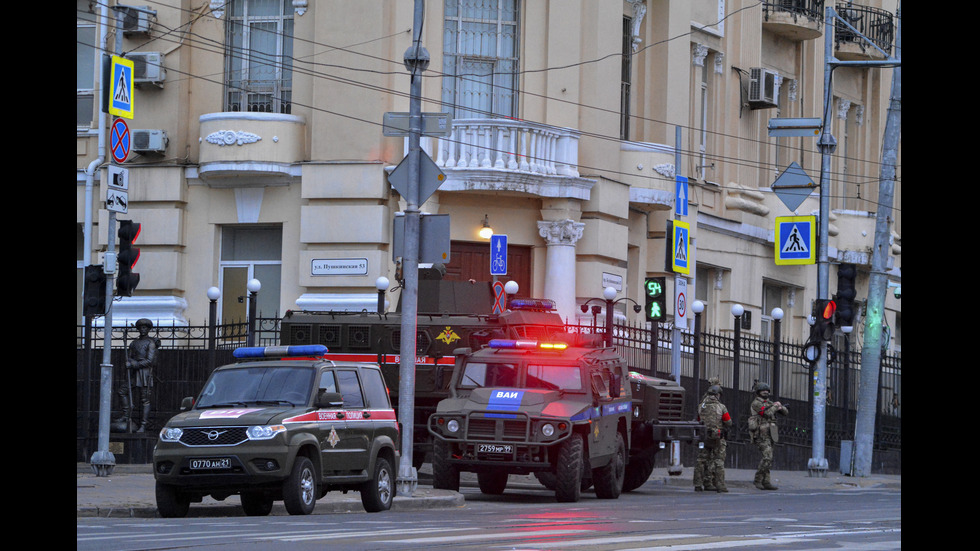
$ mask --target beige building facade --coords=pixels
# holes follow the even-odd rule
[[[668,293],[674,293],[675,274],[668,266],[668,222],[676,219],[690,226],[690,271],[683,276],[689,302],[703,300],[706,329],[732,330],[732,305],[744,307],[743,332],[769,336],[774,307],[783,310],[783,338],[806,339],[811,303],[817,296],[817,266],[776,264],[775,218],[819,213],[817,189],[792,212],[770,186],[794,162],[819,184],[821,160],[814,137],[769,138],[767,128],[770,118],[824,116],[824,3],[733,0],[427,0],[421,40],[432,60],[422,77],[422,112],[450,114],[451,128],[422,140],[423,148],[446,177],[420,208],[425,213],[450,215],[452,252],[446,277],[489,281],[489,242],[478,235],[485,222],[509,238],[511,271],[498,279],[519,281],[519,295],[552,298],[568,320],[592,321],[579,307],[612,286],[617,297],[641,302],[645,277],[668,275]],[[102,8],[99,3],[78,0],[78,118],[76,158],[78,320],[80,324],[83,266],[103,263],[110,218],[105,205],[108,164],[120,164],[129,171],[128,212],[115,217],[141,222],[139,285],[134,295],[113,302],[113,325],[127,325],[144,316],[163,326],[207,323],[210,287],[219,288],[218,313],[225,322],[244,318],[248,280],[260,280],[258,308],[267,317],[292,309],[376,311],[379,276],[394,282],[385,299],[390,310],[397,304],[400,267],[392,242],[394,219],[407,205],[387,177],[407,152],[407,139],[382,133],[385,112],[409,112],[409,77],[402,60],[412,41],[413,0],[179,0]],[[885,122],[892,69],[847,67],[834,72],[831,131],[839,144],[831,158],[829,231],[830,293],[836,292],[836,263],[856,263],[859,304],[867,297]],[[123,164],[111,161],[109,125],[115,117],[100,113],[100,58],[105,51],[136,60],[131,129],[134,149]],[[893,43],[896,0],[869,0],[854,21],[877,21],[875,37],[891,55]],[[901,283],[901,190],[899,166],[890,239],[888,281]],[[838,59],[884,59],[880,53],[844,36],[833,48]],[[900,349],[901,303],[889,289],[885,307],[891,347]],[[688,178],[687,216],[676,215],[675,177]],[[618,301],[617,318],[641,323],[629,300]]]

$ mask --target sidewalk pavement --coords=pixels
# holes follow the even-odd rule
[[[158,517],[155,499],[155,483],[150,464],[136,465],[116,465],[110,476],[98,477],[88,463],[77,463],[76,517],[126,517],[151,518]],[[871,488],[901,490],[901,475],[873,475],[866,477],[852,477],[829,471],[823,476],[810,476],[807,471],[772,471],[771,480],[780,490],[841,490]],[[426,463],[418,473],[419,484],[413,496],[395,496],[392,510],[409,510],[462,507],[466,504],[463,495],[458,492],[432,489],[431,465]],[[189,517],[211,517],[244,516],[238,496],[231,496],[220,502],[208,496],[200,503],[191,503]],[[334,491],[317,501],[313,514],[363,512],[359,493]],[[646,484],[672,486],[692,489],[693,467],[684,467],[680,475],[670,476],[665,468],[656,468]],[[731,492],[762,492],[753,486],[754,469],[726,469],[727,486]],[[533,476],[512,476],[507,487],[517,487],[523,485],[540,490],[544,489]],[[475,475],[463,472],[461,483],[464,487],[476,487]],[[288,515],[280,501],[275,503],[271,515]]]

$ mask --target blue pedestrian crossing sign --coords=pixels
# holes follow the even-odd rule
[[[797,265],[814,264],[816,260],[816,216],[788,216],[788,217],[775,217],[775,264],[780,265]]]
[[[672,255],[672,270],[677,273],[690,274],[690,246],[690,227],[688,223],[678,220],[673,220],[672,225],[673,229],[672,242],[673,251]]]
[[[111,61],[109,80],[109,87],[108,110],[110,114],[130,119],[134,119],[133,93],[134,61],[113,55]]]

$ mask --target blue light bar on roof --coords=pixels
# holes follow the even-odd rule
[[[530,349],[537,348],[538,344],[537,340],[506,339],[491,339],[488,344],[489,348],[502,349]]]
[[[563,350],[567,348],[567,344],[563,342],[540,342],[536,340],[518,339],[491,339],[488,344],[489,347],[495,349],[531,349],[554,350]]]
[[[324,345],[320,344],[312,345],[271,346],[267,347],[242,347],[234,349],[233,356],[240,359],[270,357],[318,356],[322,356],[328,352],[328,348]]]
[[[545,310],[550,311],[555,310],[555,301],[548,299],[522,298],[516,298],[508,300],[507,305],[510,308],[514,310]]]

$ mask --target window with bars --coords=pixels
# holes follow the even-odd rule
[[[282,113],[291,113],[291,94],[293,39],[293,10],[290,0],[241,0],[228,4],[226,27],[225,82],[225,111],[234,111]]]
[[[444,46],[443,110],[449,112],[455,118],[468,118],[515,117],[517,113],[518,61],[518,26],[519,10],[516,0],[445,0]]]

